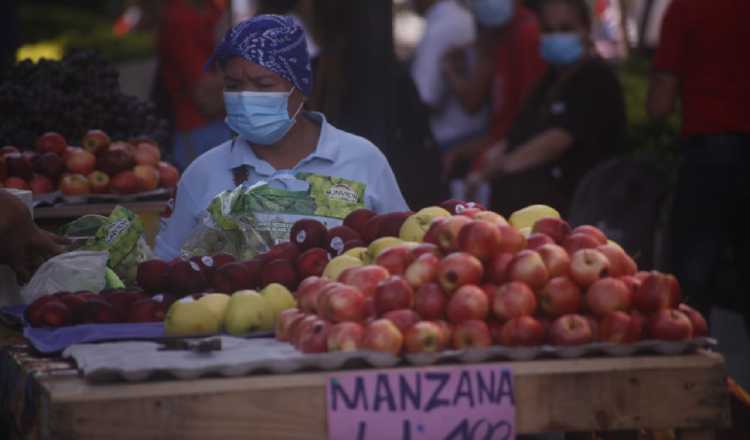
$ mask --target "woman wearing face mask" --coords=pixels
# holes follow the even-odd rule
[[[488,180],[492,182],[492,207],[506,214],[533,203],[546,203],[566,212],[580,178],[597,163],[614,155],[626,127],[625,107],[621,87],[615,73],[596,53],[590,38],[591,16],[585,0],[541,0],[540,11],[543,32],[540,50],[542,57],[549,65],[548,71],[528,98],[505,139],[490,149],[480,169],[469,176],[468,184],[471,189]]]
[[[183,244],[198,223],[200,216],[218,193],[243,185],[249,186],[265,183],[274,188],[297,192],[302,191],[312,192],[318,181],[336,181],[335,191],[323,191],[336,203],[338,214],[329,219],[331,224],[340,223],[347,209],[368,208],[379,213],[408,210],[387,160],[376,146],[365,139],[342,131],[330,125],[321,113],[304,112],[304,105],[313,87],[312,77],[304,32],[290,17],[261,15],[241,23],[228,31],[206,66],[220,69],[224,78],[225,91],[226,123],[237,136],[212,149],[195,160],[182,175],[171,216],[165,220],[156,240],[156,255],[164,259],[171,259],[178,255]],[[262,212],[277,221],[293,223],[295,219],[286,212]]]

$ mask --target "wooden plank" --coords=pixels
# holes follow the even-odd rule
[[[58,206],[34,208],[34,219],[61,219],[76,218],[85,215],[95,214],[102,215],[109,215],[113,208],[118,204],[112,203],[97,203],[93,204],[62,205]],[[121,205],[134,212],[139,213],[161,213],[167,202],[165,201],[151,201],[149,202],[142,202],[122,203]]]
[[[52,438],[205,439],[263,438],[308,439],[325,438],[325,372],[278,376],[259,376],[227,379],[223,378],[131,384],[93,385],[76,378],[45,380],[47,424],[44,428]],[[703,353],[686,356],[556,360],[513,363],[519,432],[524,432],[688,428],[704,429],[729,426],[728,396],[723,381],[725,373],[722,357],[714,354]]]

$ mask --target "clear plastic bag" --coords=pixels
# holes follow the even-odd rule
[[[68,291],[73,292],[83,290],[98,292],[104,288],[107,262],[110,257],[109,253],[105,251],[75,251],[56,256],[45,262],[36,272],[29,283],[21,289],[21,295],[24,302],[28,304],[43,296],[61,291]]]

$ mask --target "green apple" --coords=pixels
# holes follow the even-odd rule
[[[261,290],[261,294],[271,308],[273,315],[275,321],[280,312],[284,310],[297,307],[297,303],[294,297],[286,287],[278,283],[271,283]]]
[[[368,250],[370,261],[374,261],[382,252],[394,246],[401,244],[404,241],[399,238],[393,237],[383,237],[374,241],[368,246]]]
[[[202,336],[213,335],[219,333],[221,329],[221,319],[210,309],[204,304],[187,297],[172,304],[167,312],[164,323],[166,336]]]
[[[425,234],[430,227],[434,219],[440,217],[449,217],[452,215],[446,210],[437,206],[430,207],[424,208],[407,218],[400,228],[399,236],[402,240],[409,241],[422,242]]]
[[[331,280],[336,281],[341,273],[345,270],[350,268],[363,266],[365,264],[360,259],[347,255],[341,255],[329,261],[325,269],[322,276]]]
[[[342,254],[343,255],[351,256],[360,260],[365,264],[370,264],[370,259],[367,247],[356,247],[351,249],[350,249]]]
[[[199,298],[196,302],[201,303],[216,315],[220,320],[223,325],[226,310],[228,304],[230,300],[230,296],[226,294],[220,293],[209,293]]]
[[[272,330],[274,326],[274,317],[271,306],[259,293],[253,290],[243,290],[234,293],[231,297],[228,305],[225,317],[225,328],[229,334],[236,335],[243,335],[255,331]]]

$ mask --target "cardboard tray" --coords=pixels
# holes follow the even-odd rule
[[[122,203],[158,199],[167,199],[171,194],[171,190],[166,188],[159,188],[151,191],[123,195],[110,193],[104,194],[90,194],[79,196],[67,196],[58,191],[46,194],[34,196],[34,206],[37,207],[53,205],[60,203],[73,205],[76,204],[99,203]]]

